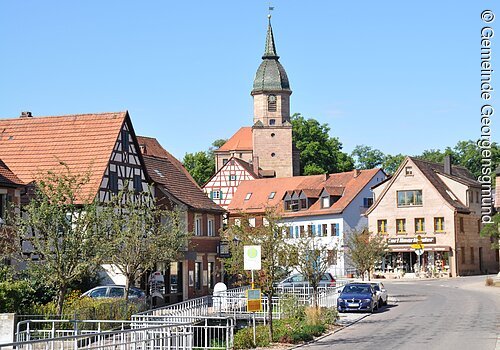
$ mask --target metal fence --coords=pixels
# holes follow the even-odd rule
[[[183,323],[179,322],[182,317],[157,316],[145,315],[138,321],[76,320],[43,320],[23,321],[18,327],[15,344],[0,344],[0,349],[54,350],[77,349],[90,349],[137,350],[146,349],[150,350],[159,349],[231,349],[233,345],[235,322],[233,318],[219,317],[204,318],[202,322],[191,323],[190,317],[186,317]],[[66,328],[69,324],[73,325],[73,329]],[[102,330],[109,327],[115,328],[110,330]]]
[[[147,350],[192,349],[194,345],[194,330],[192,325],[160,325],[156,324],[145,328],[105,331],[89,334],[83,334],[44,339],[30,340],[6,344],[0,344],[0,349],[27,350],[74,350],[78,349],[113,350]]]

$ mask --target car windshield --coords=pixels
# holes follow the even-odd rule
[[[369,286],[359,285],[347,285],[344,290],[344,292],[349,293],[368,293],[370,292],[370,288]]]

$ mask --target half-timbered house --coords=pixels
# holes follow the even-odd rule
[[[238,186],[242,181],[249,180],[253,180],[262,177],[261,170],[257,169],[251,164],[239,158],[231,157],[203,186],[203,190],[207,196],[217,204],[226,209],[230,203]]]
[[[192,235],[182,259],[167,266],[159,264],[157,273],[163,276],[164,286],[163,294],[165,303],[176,302],[197,296],[206,295],[212,292],[215,283],[220,282],[222,277],[222,267],[220,262],[217,258],[217,251],[220,241],[219,231],[222,227],[222,218],[225,210],[208,198],[180,162],[160,145],[156,139],[152,138],[139,136],[138,138],[147,170],[154,182],[156,197],[159,203],[168,208],[176,207],[183,213],[187,228]]]
[[[147,188],[149,181],[128,112],[85,114],[44,117],[34,117],[28,112],[23,112],[20,118],[8,119],[0,119],[0,152],[3,163],[24,183],[29,183],[44,175],[49,171],[60,171],[66,168],[74,174],[89,174],[89,180],[83,188],[85,195],[95,195],[103,202],[107,201],[111,193],[116,193],[127,184],[131,189],[142,190]]]

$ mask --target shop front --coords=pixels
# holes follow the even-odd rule
[[[393,275],[396,277],[401,277],[405,274],[411,273],[420,276],[432,277],[436,276],[449,276],[451,263],[450,261],[451,253],[451,247],[443,245],[436,245],[436,237],[422,237],[423,250],[415,250],[411,245],[417,243],[417,237],[397,237],[387,239],[388,247],[388,253],[382,262],[380,268],[381,272],[387,275]]]

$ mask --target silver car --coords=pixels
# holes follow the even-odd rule
[[[384,305],[387,305],[388,301],[388,294],[386,289],[382,282],[378,281],[370,281],[369,283],[371,284],[376,292],[376,293],[378,300],[378,306],[380,307]]]

